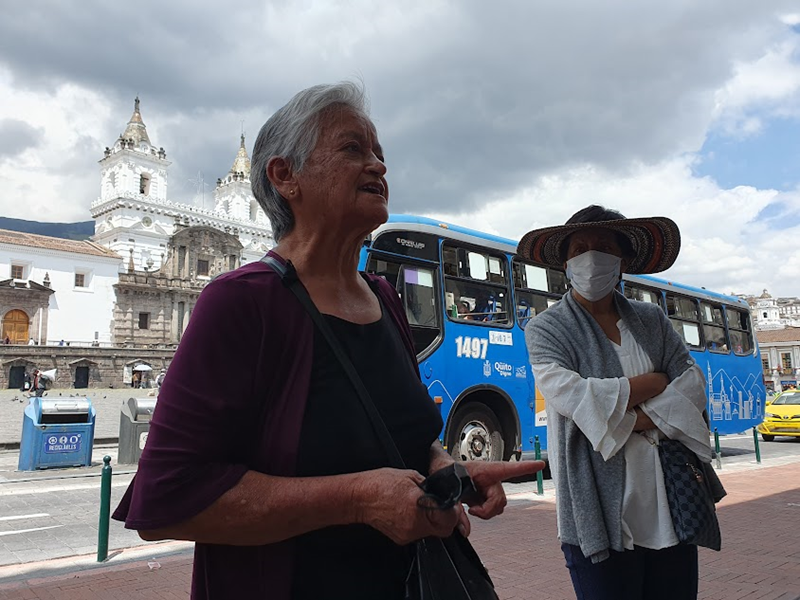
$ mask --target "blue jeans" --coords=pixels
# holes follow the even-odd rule
[[[571,577],[577,600],[696,600],[698,593],[698,559],[696,546],[682,544],[661,550],[653,550],[636,546],[633,550],[621,552],[611,551],[608,559],[594,564],[582,554],[579,546],[562,543],[562,548]]]

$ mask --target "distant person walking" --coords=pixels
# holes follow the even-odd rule
[[[156,379],[156,384],[159,391],[161,387],[163,382],[166,375],[166,370],[162,368],[159,374]]]
[[[9,335],[6,335],[4,340],[4,344],[9,345],[11,344],[11,341]]]
[[[31,388],[33,390],[35,397],[42,397],[45,390],[45,382],[41,372],[37,368],[34,372]]]

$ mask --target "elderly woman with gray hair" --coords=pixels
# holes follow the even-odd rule
[[[357,272],[359,251],[366,236],[389,217],[385,158],[359,85],[347,83],[312,87],[297,94],[264,124],[253,149],[253,194],[270,219],[277,245],[264,259],[218,277],[205,288],[161,388],[158,405],[136,477],[115,515],[147,540],[173,538],[196,541],[192,599],[402,598],[411,561],[410,543],[428,536],[447,537],[456,529],[468,535],[470,525],[460,503],[444,511],[420,507],[423,477],[453,462],[437,441],[443,422],[419,377],[408,325],[395,290],[384,280]],[[287,282],[298,280],[353,364],[407,468],[388,468],[391,463],[337,356]],[[467,468],[479,493],[468,512],[485,520],[501,513],[506,502],[500,481],[537,471],[542,463],[470,463]],[[219,376],[230,371],[240,374],[235,379]]]

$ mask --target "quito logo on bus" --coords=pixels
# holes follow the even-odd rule
[[[511,377],[513,372],[513,368],[510,364],[503,362],[498,361],[494,363],[494,368],[497,373],[503,377]]]

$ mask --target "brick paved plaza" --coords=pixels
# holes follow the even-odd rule
[[[701,569],[700,598],[706,600],[800,600],[800,542],[797,525],[800,520],[800,461],[771,467],[757,467],[720,473],[730,495],[718,505],[723,534],[723,550],[718,553],[701,549]],[[555,534],[555,506],[549,493],[544,500],[532,500],[528,492],[511,495],[511,502],[504,515],[488,523],[474,520],[472,540],[489,568],[501,599],[568,600],[574,598]],[[12,575],[15,567],[0,568],[0,578],[16,580],[0,584],[0,600],[110,600],[120,598],[127,600],[168,600],[187,599],[190,579],[191,554],[185,553],[157,559],[161,568],[148,568],[149,557],[95,568],[86,568],[46,577],[48,563],[42,563],[22,577]]]

